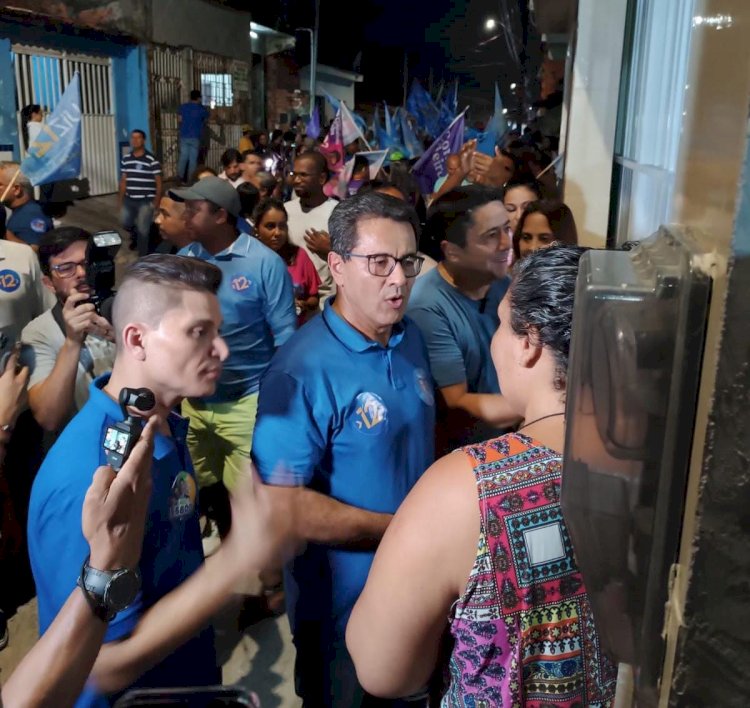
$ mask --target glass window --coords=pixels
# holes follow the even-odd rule
[[[201,82],[202,102],[211,108],[222,107],[233,107],[233,95],[232,78],[231,74],[201,73]]]
[[[672,198],[682,125],[692,23],[695,0],[631,0],[632,33],[623,66],[614,172],[613,218],[611,224],[617,243],[646,238],[662,224],[670,221]]]

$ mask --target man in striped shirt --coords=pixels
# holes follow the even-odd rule
[[[131,132],[131,152],[121,159],[121,176],[119,188],[119,201],[122,227],[130,233],[132,251],[137,248],[139,257],[147,255],[149,248],[149,235],[154,215],[154,211],[160,203],[162,188],[161,166],[152,154],[145,149],[145,132],[136,129]]]

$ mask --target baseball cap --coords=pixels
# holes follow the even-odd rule
[[[241,208],[240,198],[235,188],[227,181],[215,176],[209,176],[196,182],[192,186],[182,189],[170,190],[168,194],[170,198],[180,202],[191,200],[206,200],[225,210],[233,216],[239,217]]]
[[[241,132],[243,133],[252,131],[252,126],[249,124],[242,124],[241,127]]]

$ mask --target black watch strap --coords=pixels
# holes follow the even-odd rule
[[[116,612],[107,607],[104,600],[104,588],[106,588],[108,574],[102,572],[92,568],[88,565],[89,557],[87,557],[83,564],[77,583],[81,589],[95,616],[105,622],[111,621],[115,617]],[[98,582],[87,585],[85,579],[93,576]]]

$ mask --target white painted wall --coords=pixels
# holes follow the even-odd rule
[[[580,244],[590,246],[604,246],[609,214],[613,156],[619,93],[626,10],[627,3],[622,0],[578,0],[578,22],[570,110],[567,123],[567,140],[564,182],[564,199],[572,210],[576,220]]]
[[[323,97],[326,92],[335,98],[346,101],[347,106],[354,111],[355,105],[355,86],[353,82],[345,85],[343,79],[337,79],[335,82],[327,79],[325,75],[319,68],[316,78],[316,95]],[[305,91],[309,91],[309,67],[303,67],[300,71],[300,88]],[[325,108],[325,119],[332,120],[335,114],[330,104],[326,101]]]

